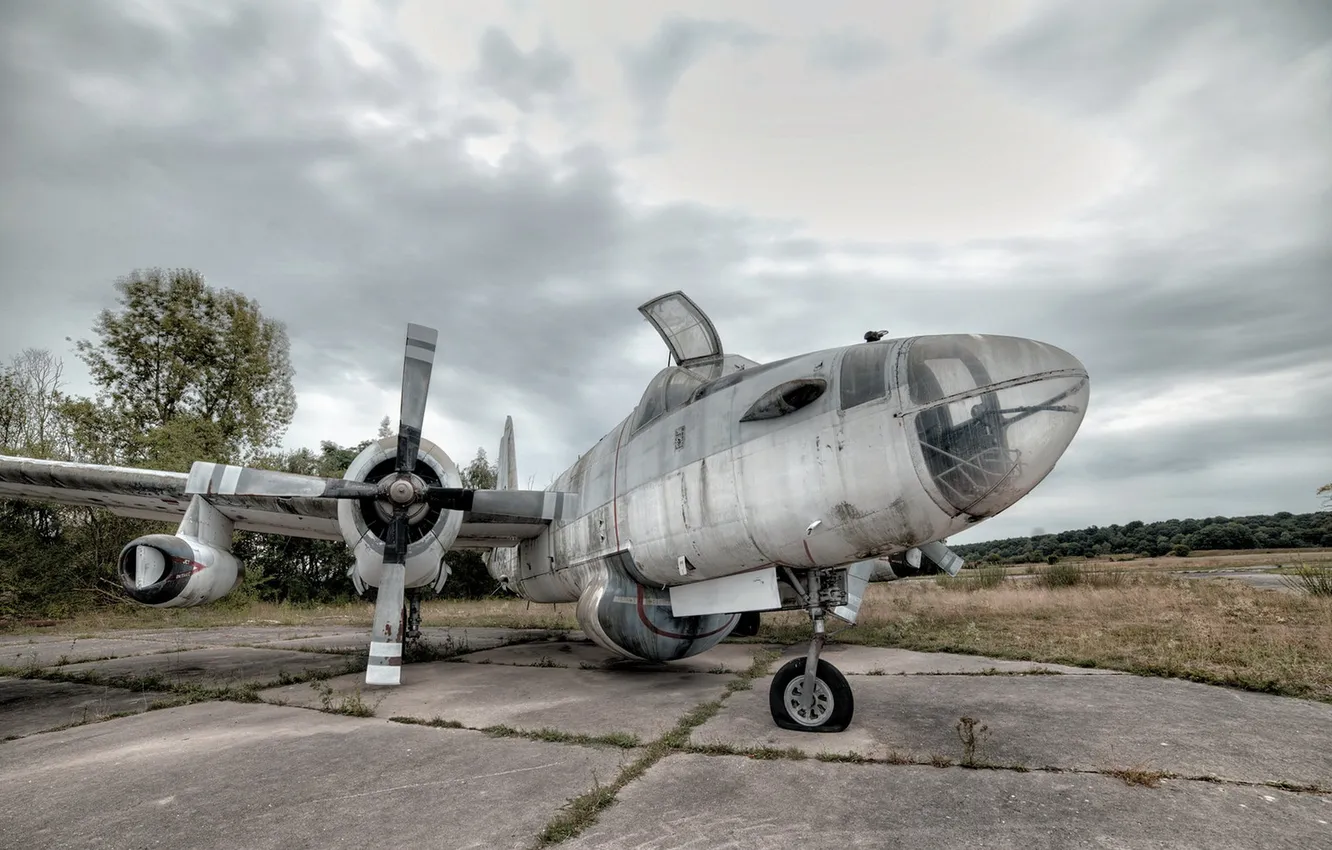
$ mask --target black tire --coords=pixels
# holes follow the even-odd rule
[[[760,612],[754,611],[742,613],[738,622],[731,632],[731,636],[740,637],[752,637],[757,635],[760,627]]]
[[[805,671],[806,658],[800,657],[788,662],[779,669],[772,682],[769,692],[770,712],[775,723],[780,728],[793,731],[835,733],[845,731],[850,724],[854,713],[854,700],[851,688],[845,676],[831,664],[821,659],[817,662],[815,692],[817,697],[823,697],[822,703],[831,703],[830,707],[820,716],[816,716],[814,723],[802,722],[787,705],[788,689],[794,687],[797,694]]]

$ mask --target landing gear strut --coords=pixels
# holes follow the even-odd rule
[[[772,682],[769,694],[770,711],[775,723],[781,728],[796,731],[821,732],[842,732],[849,726],[854,712],[854,700],[850,686],[843,674],[831,664],[819,658],[826,637],[825,608],[845,604],[845,585],[830,581],[837,575],[833,570],[809,570],[804,588],[791,570],[786,570],[793,587],[799,593],[812,620],[813,634],[806,657],[793,659],[779,669]]]
[[[418,593],[414,590],[407,593],[407,602],[403,610],[402,628],[403,642],[404,646],[418,646],[422,638],[421,627],[421,618],[420,599]]]

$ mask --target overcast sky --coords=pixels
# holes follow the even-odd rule
[[[0,358],[34,345],[64,355],[71,391],[92,392],[67,337],[87,337],[98,310],[114,304],[113,280],[139,266],[189,266],[254,298],[290,331],[299,407],[286,444],[357,443],[396,410],[405,320],[442,329],[425,433],[463,464],[483,445],[493,457],[506,413],[514,415],[520,481],[543,487],[632,408],[667,352],[635,306],[660,293],[684,288],[712,315],[728,350],[762,361],[855,342],[871,327],[906,335],[972,331],[1034,337],[1074,352],[1092,372],[1092,408],[1056,472],[1026,499],[957,542],[1141,519],[1319,510],[1315,489],[1332,477],[1332,3],[1268,0],[882,2],[767,0],[674,3],[208,0],[2,0],[0,26],[3,147],[0,157]]]

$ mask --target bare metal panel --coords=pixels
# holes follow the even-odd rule
[[[780,609],[781,605],[776,568],[770,567],[750,572],[731,575],[692,584],[669,587],[669,596],[674,616],[678,617]]]

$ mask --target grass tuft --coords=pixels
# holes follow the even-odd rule
[[[1105,775],[1119,778],[1129,785],[1151,788],[1159,787],[1161,780],[1170,776],[1167,772],[1146,769],[1145,767],[1139,766],[1128,768],[1112,769],[1104,771]]]
[[[1332,564],[1318,564],[1312,565],[1306,563],[1281,576],[1282,584],[1294,590],[1315,597],[1332,598]]]

